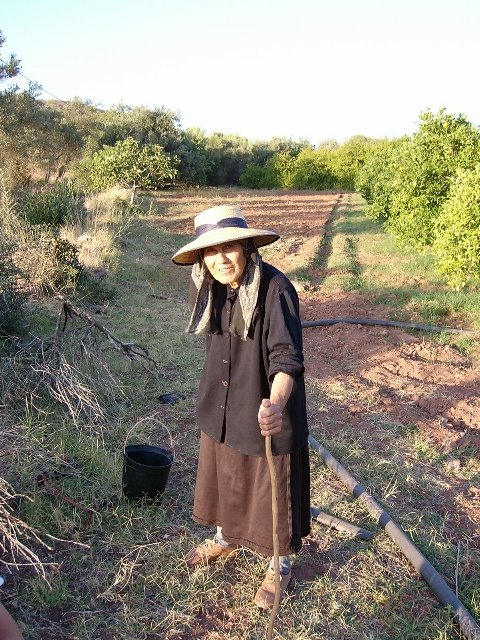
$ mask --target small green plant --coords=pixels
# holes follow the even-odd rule
[[[23,216],[29,224],[36,225],[46,225],[55,227],[67,223],[77,223],[82,221],[86,216],[86,212],[84,196],[73,187],[69,182],[66,181],[46,188],[39,192],[26,194],[20,204],[20,209]]]

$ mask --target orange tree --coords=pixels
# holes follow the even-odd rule
[[[403,144],[399,145],[390,159],[386,174],[379,175],[379,180],[385,180],[389,190],[388,209],[382,213],[386,217],[385,228],[404,244],[421,249],[432,244],[435,233],[435,225],[444,201],[448,198],[453,179],[458,169],[472,169],[480,159],[480,132],[462,115],[449,115],[443,109],[437,114],[428,113],[421,114],[419,130]]]

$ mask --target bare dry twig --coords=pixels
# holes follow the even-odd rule
[[[31,566],[37,574],[46,579],[45,566],[35,552],[30,548],[29,543],[36,543],[48,550],[52,549],[40,537],[32,527],[13,514],[11,502],[19,498],[31,500],[27,496],[16,493],[9,483],[0,477],[0,548],[1,552],[0,561],[4,566]]]
[[[103,334],[113,346],[131,361],[136,361],[149,372],[151,370],[144,363],[156,369],[158,366],[155,360],[149,357],[147,349],[133,343],[127,343],[123,342],[113,335],[106,327],[90,316],[87,312],[76,307],[69,300],[63,296],[59,295],[58,298],[63,304],[62,309],[59,315],[59,320],[63,312],[65,319],[62,331],[64,330],[69,317],[76,316],[81,319],[88,325],[93,327]],[[57,320],[57,327],[56,336],[59,332],[59,323]]]

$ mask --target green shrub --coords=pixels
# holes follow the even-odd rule
[[[444,203],[435,226],[435,239],[433,245],[433,250],[439,271],[454,288],[458,289],[466,285],[470,282],[480,282],[480,163],[470,170],[460,170],[453,184],[448,198]]]
[[[377,145],[378,141],[362,136],[357,135],[352,137],[339,147],[330,150],[330,154],[327,159],[327,163],[331,171],[335,177],[335,186],[340,189],[351,190],[355,190],[355,181],[357,176]]]
[[[74,223],[82,221],[86,215],[85,203],[83,194],[77,191],[70,183],[65,181],[46,188],[42,191],[25,195],[20,204],[21,213],[28,223],[35,225],[46,225],[55,227],[67,223]]]
[[[32,226],[24,222],[24,228],[19,230],[19,236],[14,258],[16,267],[20,270],[22,278],[22,285],[28,293],[34,292],[38,295],[60,290],[71,290],[75,288],[84,268],[79,261],[77,247],[67,240],[61,237],[58,230],[54,227],[45,225],[36,225]]]
[[[317,150],[305,149],[300,152],[294,162],[292,181],[292,186],[298,189],[314,189],[319,190],[332,188],[335,184],[335,177],[331,168],[331,161],[332,151],[322,148]]]
[[[168,154],[159,144],[142,145],[131,137],[119,141],[113,146],[105,146],[88,160],[88,173],[90,186],[97,190],[101,190],[116,186],[127,188],[158,189],[170,183],[176,177],[178,160],[175,156]]]
[[[205,164],[205,173],[207,184],[214,186],[233,185],[238,185],[241,176],[247,164],[252,162],[251,144],[249,140],[238,135],[215,132],[204,139],[203,149]]]
[[[276,154],[268,160],[265,166],[265,188],[291,188],[293,185],[293,179],[295,162],[295,158],[287,151],[283,151]]]
[[[293,182],[295,159],[288,151],[282,151],[269,158],[264,166],[252,163],[248,164],[240,177],[240,184],[245,187],[252,188],[268,189],[281,188],[292,188]]]
[[[451,180],[455,175],[457,170],[473,168],[480,159],[480,132],[462,115],[449,115],[443,109],[436,115],[429,112],[420,115],[420,128],[405,144],[400,146],[396,155],[392,159],[388,167],[391,173],[388,181],[391,192],[385,227],[405,245],[421,249],[431,244],[433,240],[435,227],[442,205],[449,195]]]
[[[11,329],[24,297],[24,293],[20,283],[22,272],[15,263],[15,256],[19,240],[18,221],[15,210],[15,203],[7,186],[4,174],[0,171],[0,330],[6,330]]]
[[[377,218],[384,218],[388,217],[396,172],[395,164],[401,156],[400,146],[406,143],[407,138],[379,141],[371,148],[369,156],[356,175],[354,183],[355,190],[361,193],[369,205],[367,212],[370,217]]]
[[[240,185],[246,188],[258,189],[267,188],[267,171],[265,167],[257,164],[248,164],[240,177]]]
[[[50,265],[50,274],[45,286],[54,290],[65,289],[69,290],[74,289],[83,270],[83,267],[78,259],[79,251],[77,247],[67,240],[60,237],[56,233],[44,236],[43,249],[49,259]]]

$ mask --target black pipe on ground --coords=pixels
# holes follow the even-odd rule
[[[338,531],[347,532],[360,539],[368,541],[374,536],[374,533],[370,531],[324,512],[315,507],[311,507],[311,517],[320,523],[330,528],[332,528]]]
[[[333,318],[314,321],[302,322],[302,329],[306,328],[322,326],[329,326],[340,323],[353,324],[357,324],[392,327],[434,332],[454,333],[465,334],[470,334],[474,335],[479,333],[478,331],[466,330],[444,327],[411,323],[400,322],[388,320],[365,318]]]
[[[443,578],[417,548],[403,530],[375,500],[361,484],[323,447],[313,437],[309,435],[309,443],[312,448],[317,451],[324,462],[348,488],[352,494],[364,503],[370,513],[385,530],[406,557],[429,585],[441,603],[451,608],[453,617],[466,637],[470,640],[480,640],[480,627],[475,620],[447,584]]]

